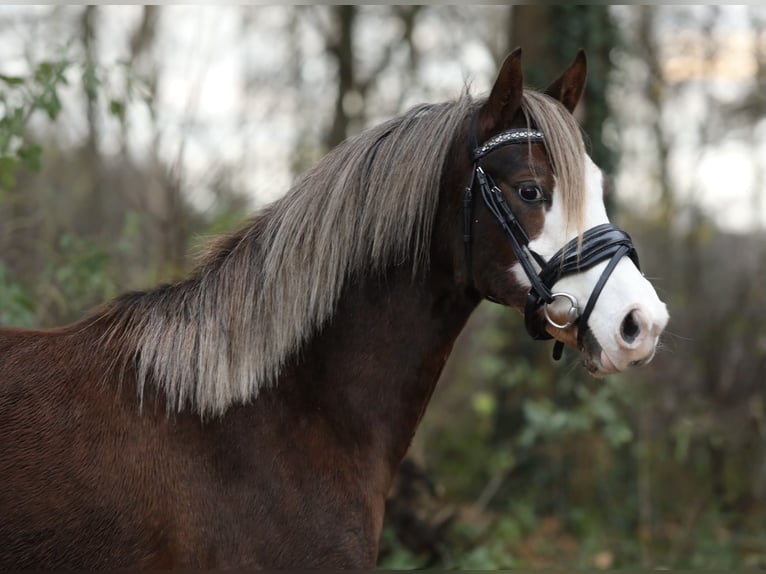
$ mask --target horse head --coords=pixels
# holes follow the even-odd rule
[[[640,270],[638,257],[629,235],[609,222],[604,203],[604,175],[587,154],[580,129],[573,115],[584,90],[587,71],[586,55],[581,51],[571,65],[542,93],[524,88],[520,49],[507,57],[488,98],[476,107],[456,153],[466,154],[462,177],[471,183],[463,189],[462,207],[463,249],[455,250],[455,269],[465,269],[460,278],[475,295],[523,310],[527,330],[535,339],[556,338],[555,356],[564,344],[579,349],[588,372],[600,376],[644,364],[653,358],[658,340],[668,321],[667,309]],[[465,174],[466,163],[471,163],[470,174]]]

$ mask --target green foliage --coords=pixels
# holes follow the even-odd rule
[[[60,238],[58,247],[63,256],[58,261],[49,263],[43,273],[45,289],[39,296],[55,308],[51,311],[57,316],[74,318],[80,315],[92,306],[115,296],[118,290],[115,280],[116,274],[111,265],[112,261],[111,253],[97,242],[65,232]]]
[[[65,55],[58,59],[37,64],[28,76],[12,76],[0,74],[0,192],[14,185],[16,171],[21,167],[39,171],[42,148],[38,145],[28,142],[26,137],[27,125],[33,115],[38,112],[44,113],[53,122],[58,116],[62,107],[59,90],[67,84],[66,73],[72,63]]]
[[[28,291],[21,285],[11,280],[6,267],[0,260],[0,325],[14,325],[30,327],[35,324],[35,308],[34,303]]]
[[[92,100],[106,99],[106,110],[121,123],[125,123],[128,104],[136,100],[148,100],[149,91],[145,81],[133,71],[128,62],[120,61],[113,65],[105,65],[85,63],[71,55],[68,48],[62,48],[60,56],[31,65],[29,73],[22,75],[0,74],[0,196],[15,185],[17,171],[22,168],[40,171],[42,147],[29,139],[28,129],[30,120],[37,114],[43,114],[50,121],[56,121],[62,111],[61,90],[70,85],[69,76],[78,70],[83,92]]]
[[[109,184],[117,180],[98,149],[58,149],[53,141],[45,149],[55,166],[44,165],[43,147],[31,126],[35,118],[54,123],[64,111],[61,93],[65,88],[88,99],[122,124],[127,121],[128,107],[135,102],[148,102],[150,95],[146,82],[135,73],[128,61],[105,64],[90,61],[72,41],[47,60],[29,63],[27,72],[15,75],[0,74],[0,247],[10,246],[11,255],[0,253],[2,272],[0,324],[49,326],[73,320],[92,307],[114,296],[118,291],[135,285],[140,279],[131,264],[140,259],[146,268],[147,215],[130,209]]]

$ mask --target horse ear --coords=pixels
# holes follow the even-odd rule
[[[517,48],[507,56],[502,66],[489,96],[479,112],[477,123],[477,134],[481,140],[486,138],[493,132],[508,126],[518,110],[521,104],[523,89],[523,76],[521,64],[521,48]]]
[[[581,99],[585,86],[587,74],[587,61],[584,49],[580,49],[573,63],[545,90],[545,94],[559,101],[572,113]]]

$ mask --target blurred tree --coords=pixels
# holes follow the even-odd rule
[[[508,47],[522,46],[525,62],[532,63],[525,71],[525,77],[530,84],[539,88],[545,88],[573,59],[579,49],[585,49],[588,59],[588,79],[583,100],[578,112],[585,133],[590,135],[589,152],[594,161],[606,174],[613,175],[618,161],[617,150],[604,145],[603,136],[604,127],[610,116],[610,105],[607,97],[612,66],[611,53],[619,45],[619,35],[608,6],[526,4],[509,6]]]
[[[326,38],[328,54],[334,59],[337,69],[337,92],[335,98],[335,109],[333,121],[326,139],[326,145],[330,149],[348,137],[348,126],[350,121],[358,117],[363,111],[362,107],[363,103],[362,96],[357,88],[355,74],[353,41],[354,27],[358,8],[353,5],[339,5],[330,7],[333,24],[333,31]]]
[[[228,217],[227,210],[242,211],[241,192],[229,186],[225,172],[215,175],[210,188],[219,200],[218,209],[202,216],[189,202],[181,158],[171,165],[161,158],[158,144],[162,131],[154,108],[157,95],[157,66],[153,47],[161,8],[142,6],[125,53],[118,61],[105,62],[99,49],[100,7],[70,8],[66,14],[75,15],[65,32],[71,39],[61,42],[68,47],[53,57],[31,62],[29,75],[0,75],[0,180],[0,263],[5,271],[6,301],[19,303],[23,311],[34,300],[34,323],[53,326],[79,317],[88,308],[115,295],[118,289],[136,287],[177,275],[189,265],[186,255],[193,234],[205,228],[213,217]],[[138,158],[131,155],[129,118],[136,108],[147,109],[153,145]],[[30,124],[37,111],[55,120],[62,114],[75,123],[82,121],[84,136],[73,146],[48,126]],[[106,156],[104,152],[106,132],[117,133],[121,156]],[[15,312],[2,318],[29,323],[23,314]],[[64,85],[70,93],[65,107],[59,94]],[[53,27],[53,20],[42,20],[39,25]],[[47,50],[57,52],[53,39]],[[60,16],[59,11],[51,11],[51,18]],[[83,103],[81,110],[71,102]],[[46,152],[41,157],[43,138]]]
[[[330,6],[331,25],[325,32],[326,51],[335,64],[337,86],[332,124],[325,137],[326,148],[331,148],[363,128],[365,123],[366,105],[370,92],[376,86],[379,77],[391,64],[396,48],[403,44],[409,49],[410,70],[416,67],[418,60],[417,50],[412,39],[417,15],[423,6],[389,6],[383,18],[395,21],[400,31],[398,42],[388,43],[377,50],[376,59],[363,74],[356,63],[358,51],[355,41],[359,34],[357,30],[361,17],[374,18],[381,18],[381,14],[372,11],[369,7],[348,5]]]
[[[684,141],[693,141],[697,165],[737,128],[736,116],[717,100],[713,74],[731,47],[724,42],[732,35],[721,33],[721,7],[707,7],[664,9],[643,6],[635,9],[632,25],[628,27],[625,68],[644,70],[629,81],[632,89],[638,87],[644,111],[630,114],[649,135],[639,153],[650,156],[643,186],[660,190],[654,217],[631,217],[629,225],[647,257],[641,259],[653,275],[661,278],[672,315],[668,344],[673,354],[659,354],[649,373],[636,373],[629,376],[646,390],[634,407],[637,467],[642,564],[674,563],[707,564],[704,560],[729,560],[736,552],[720,533],[736,531],[746,538],[752,530],[745,522],[763,521],[763,514],[750,496],[762,497],[763,489],[753,488],[755,476],[763,479],[764,451],[762,384],[745,374],[760,372],[766,353],[757,346],[763,329],[754,318],[764,306],[762,289],[756,296],[749,278],[764,273],[764,257],[758,257],[762,238],[723,234],[695,202],[705,184],[702,171],[694,172],[683,190],[673,156],[684,150]],[[684,75],[671,81],[665,71],[669,53],[680,46],[697,60],[681,69]],[[680,124],[674,116],[685,106],[701,101],[705,116]],[[661,32],[671,22],[687,31],[669,38]],[[710,522],[718,523],[719,535],[710,541]],[[632,162],[643,160],[625,145]],[[738,457],[748,451],[752,466]],[[731,502],[744,496],[749,502],[741,505]],[[691,543],[705,538],[707,546]],[[744,520],[734,519],[734,515],[750,517]],[[730,515],[733,503],[737,511]]]

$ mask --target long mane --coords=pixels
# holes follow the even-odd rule
[[[134,365],[140,400],[150,381],[166,394],[169,409],[180,411],[188,407],[204,415],[217,415],[233,404],[253,400],[263,388],[275,384],[283,366],[314,333],[332,317],[344,287],[353,276],[407,262],[414,272],[428,266],[428,256],[443,174],[450,150],[476,103],[467,95],[454,102],[418,106],[401,116],[370,129],[336,147],[289,190],[286,195],[260,211],[241,230],[216,240],[188,279],[147,292],[126,294],[112,302],[99,318],[110,318],[107,339],[122,349],[114,364],[122,369]],[[560,106],[544,105],[533,95],[533,104],[527,112],[533,122],[545,126],[553,116],[560,125],[566,113]],[[570,135],[564,139],[580,141],[563,146],[568,153],[549,148],[555,165],[569,169],[582,138]]]

